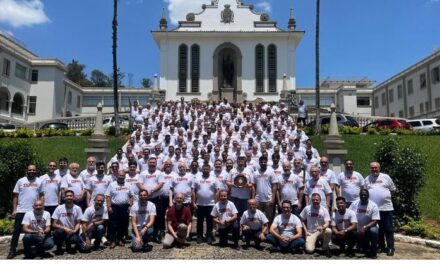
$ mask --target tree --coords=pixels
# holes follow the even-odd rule
[[[112,35],[113,43],[112,47],[113,63],[113,89],[114,101],[115,123],[115,136],[119,136],[120,134],[119,113],[118,114],[119,109],[118,94],[118,75],[119,69],[117,66],[117,28],[118,24],[117,20],[118,0],[114,0],[113,6],[114,10],[112,25],[113,34]]]
[[[86,66],[84,64],[80,64],[77,60],[73,59],[72,58],[72,62],[67,65],[66,68],[66,76],[67,78],[75,83],[79,84],[81,86],[90,86],[93,84],[87,79],[87,75],[83,72]]]
[[[320,66],[319,55],[320,57],[319,50],[319,45],[320,23],[320,0],[315,1],[317,5],[316,12],[316,31],[315,48],[316,66],[315,70],[316,80],[315,84],[316,86],[316,120],[315,133],[318,134],[320,133]]]
[[[99,70],[95,69],[91,72],[91,79],[90,77],[93,86],[96,87],[107,87],[111,86],[110,78],[105,74]]]
[[[124,72],[122,72],[118,67],[117,72],[117,79],[118,87],[125,87],[122,82],[125,77],[126,76]],[[113,73],[109,74],[110,78],[109,76],[109,83],[112,84],[113,82]]]
[[[151,88],[152,85],[150,84],[152,83],[151,80],[152,79],[147,78],[143,78],[141,82],[142,87],[147,88]]]

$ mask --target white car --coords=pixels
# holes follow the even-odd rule
[[[440,118],[436,119],[422,119],[412,120],[408,120],[408,123],[412,126],[414,130],[421,130],[429,132],[433,131],[437,131],[440,132]]]
[[[107,118],[103,119],[103,127],[106,128],[110,127],[115,125],[115,121],[113,116],[112,118]],[[129,122],[128,117],[120,117],[119,123],[121,128],[128,128],[129,126]]]
[[[8,133],[16,131],[16,126],[12,124],[2,123],[0,123],[0,130],[4,130],[3,131]]]

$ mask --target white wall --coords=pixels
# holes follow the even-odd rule
[[[32,84],[31,87],[30,96],[36,96],[37,98],[36,111],[35,115],[28,115],[28,122],[37,122],[43,120],[51,119],[54,113],[53,108],[54,110],[55,99],[54,95],[55,91],[54,83],[55,73],[55,69],[51,67],[34,67],[39,71],[38,76],[38,82]]]

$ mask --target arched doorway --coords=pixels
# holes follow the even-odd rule
[[[18,93],[16,93],[13,98],[12,109],[12,113],[15,114],[22,115],[24,110],[24,98],[22,94]]]
[[[0,87],[0,113],[8,114],[9,108],[10,94],[7,88],[5,87]]]
[[[222,98],[226,98],[230,101],[237,102],[242,102],[242,55],[240,49],[235,45],[231,43],[224,43],[219,45],[214,52],[213,59],[213,100],[221,100]]]

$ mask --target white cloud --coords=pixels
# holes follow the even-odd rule
[[[179,20],[180,21],[185,20],[187,13],[192,12],[198,12],[203,10],[201,8],[203,4],[209,4],[212,2],[208,0],[164,0],[165,3],[168,4],[168,10],[170,19],[172,24],[177,25]]]
[[[38,24],[43,24],[49,22],[50,20],[44,11],[44,4],[39,0],[0,0],[0,23],[5,23],[10,25],[16,28],[26,26],[30,26]]]
[[[256,4],[256,7],[263,12],[270,13],[271,11],[271,5],[270,3],[266,1],[262,1],[262,2]]]

